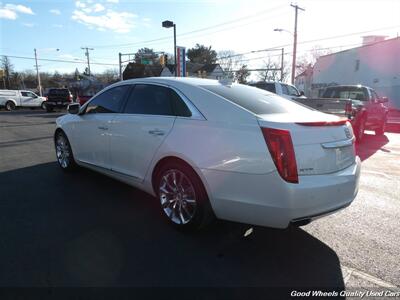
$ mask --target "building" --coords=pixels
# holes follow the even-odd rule
[[[319,96],[324,88],[331,85],[352,84],[360,84],[374,88],[380,96],[385,96],[389,98],[389,105],[400,110],[400,37],[387,39],[383,36],[365,36],[362,46],[319,57],[315,64],[313,70],[311,89],[312,91],[311,96],[315,97]]]
[[[295,77],[295,85],[299,91],[303,91],[305,96],[310,98],[312,93],[311,89],[313,72],[313,68],[311,64],[307,66],[307,67],[304,71]]]

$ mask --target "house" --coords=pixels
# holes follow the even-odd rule
[[[362,46],[319,57],[314,66],[311,86],[312,96],[319,96],[324,88],[331,85],[348,84],[360,84],[374,88],[380,96],[385,96],[389,98],[389,105],[400,110],[400,37],[387,39],[383,36],[364,36]]]
[[[186,65],[186,77],[197,77],[211,79],[219,79],[224,78],[224,72],[219,64],[202,64],[187,62]],[[162,77],[170,77],[174,76],[175,66],[171,64],[167,64],[162,70],[159,76]]]

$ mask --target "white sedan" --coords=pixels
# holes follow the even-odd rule
[[[162,212],[170,223],[181,229],[198,229],[208,224],[215,218],[284,229],[290,224],[303,225],[318,217],[332,213],[349,205],[357,195],[360,170],[360,159],[355,155],[353,131],[349,123],[334,116],[315,111],[258,88],[203,79],[189,78],[147,78],[122,81],[106,88],[81,107],[77,104],[71,104],[68,109],[69,114],[58,118],[54,139],[58,164],[67,172],[78,165],[92,169],[122,181],[147,192],[159,199]]]

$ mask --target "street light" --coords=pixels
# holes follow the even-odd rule
[[[171,21],[167,20],[162,22],[162,27],[166,28],[170,28],[173,27],[174,29],[174,56],[175,70],[174,72],[176,78],[177,72],[177,63],[176,46],[176,24],[175,24]]]
[[[294,84],[295,70],[296,59],[297,43],[297,36],[291,32],[285,29],[279,28],[275,28],[274,31],[277,32],[286,32],[292,35],[294,40],[293,45],[293,55],[292,68],[291,83]]]
[[[37,50],[35,47],[34,49],[35,63],[37,75],[37,77],[39,92],[40,96],[44,96],[42,94],[42,89],[40,76],[38,63],[37,54]],[[56,51],[60,51],[60,49],[56,48],[57,49],[49,48],[51,49],[47,48],[49,49],[40,49],[38,50],[50,51],[54,50]]]

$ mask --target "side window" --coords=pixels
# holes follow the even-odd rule
[[[191,117],[192,115],[191,111],[189,109],[182,99],[181,98],[174,90],[170,89],[170,94],[175,115],[185,117]]]
[[[36,98],[37,97],[34,93],[30,92],[27,92],[28,97]]]
[[[153,85],[137,84],[134,88],[131,94],[128,99],[127,103],[124,110],[124,113],[133,114],[164,115],[174,115],[170,94],[170,89],[162,86]]]
[[[90,102],[86,108],[86,113],[116,113],[120,111],[120,107],[123,101],[126,94],[130,87],[130,85],[122,85],[110,89],[102,93],[96,97]]]
[[[289,91],[288,90],[287,85],[283,84],[281,86],[282,89],[282,93],[286,95],[289,95]]]
[[[379,98],[377,94],[374,90],[369,90],[371,96],[371,100],[373,101],[377,101]]]
[[[287,86],[289,93],[289,95],[294,96],[299,96],[299,93],[295,87],[287,85],[289,86]]]
[[[28,92],[22,92],[21,90],[21,96],[25,97],[29,97],[28,94]]]

